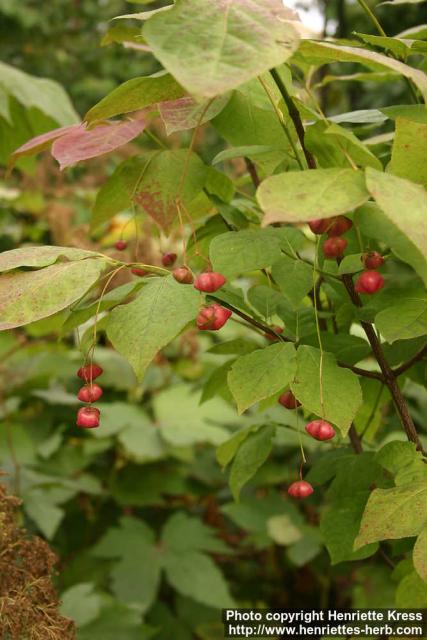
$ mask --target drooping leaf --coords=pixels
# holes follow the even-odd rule
[[[303,222],[315,218],[326,218],[345,213],[364,203],[369,197],[362,172],[349,169],[330,169],[307,170],[274,175],[263,181],[257,191],[257,198],[264,213],[263,226],[276,222]]]
[[[0,277],[0,330],[9,329],[27,324],[52,315],[68,306],[83,296],[99,278],[106,266],[106,262],[101,259],[88,259],[72,262],[53,264],[37,271],[33,271],[6,273]]]
[[[167,232],[170,228],[178,214],[179,206],[183,210],[182,215],[184,225],[187,220],[187,216],[199,212],[197,196],[205,196],[202,192],[207,176],[208,169],[197,155],[184,149],[180,150],[167,150],[155,155],[145,169],[138,183],[138,187],[135,199],[144,211],[149,215]]]
[[[112,311],[107,323],[107,334],[113,345],[130,363],[139,379],[143,378],[146,368],[158,351],[175,338],[186,325],[190,321],[195,319],[200,305],[200,296],[194,288],[181,285],[174,280],[172,276],[154,278],[146,284],[141,292],[135,300],[127,305],[118,307]]]
[[[418,535],[424,528],[427,522],[427,479],[406,485],[402,485],[389,489],[375,489],[371,494],[363,516],[359,533],[355,543],[355,550],[368,543],[382,540],[403,538]]]
[[[118,115],[140,110],[157,103],[169,100],[175,100],[185,95],[185,91],[170,74],[162,72],[151,76],[134,78],[125,82],[115,89],[89,110],[85,116],[85,120],[90,123],[99,120],[107,119]]]
[[[397,340],[404,340],[426,335],[427,333],[427,297],[401,297],[398,302],[384,309],[377,314],[375,318],[375,322],[380,332],[389,343],[393,343]]]
[[[229,277],[270,266],[274,262],[280,257],[281,253],[280,249],[281,239],[278,234],[271,233],[271,230],[259,230],[244,230],[236,232],[230,232],[216,236],[210,244],[210,257],[214,269]]]
[[[427,193],[422,187],[402,178],[379,172],[371,168],[366,169],[366,182],[368,189],[372,196],[388,218],[406,235],[422,254],[427,255]],[[405,215],[401,216],[404,210]]]
[[[187,96],[173,100],[169,100],[162,102],[158,105],[161,117],[165,125],[167,135],[180,131],[191,129],[206,123],[219,114],[225,106],[230,98],[229,94],[214,98],[213,100],[198,102],[191,97]]]
[[[213,97],[237,86],[284,62],[297,47],[298,35],[288,20],[295,19],[295,14],[276,0],[225,0],[179,0],[171,10],[155,15],[146,22],[143,33],[155,56],[174,77],[191,93],[206,97]]]
[[[242,429],[236,433],[230,438],[221,444],[216,451],[217,460],[222,467],[226,467],[235,456],[241,445],[252,432],[258,428],[254,425]]]
[[[312,41],[304,40],[301,45],[298,52],[307,60],[316,64],[323,64],[331,62],[356,62],[378,71],[386,69],[390,69],[413,81],[420,91],[426,101],[427,97],[427,76],[421,71],[399,61],[385,55],[365,49],[354,47],[339,45],[329,42]]]
[[[235,456],[231,467],[229,480],[230,486],[234,499],[238,501],[243,486],[252,478],[268,457],[271,451],[272,445],[272,441],[275,431],[275,427],[271,425],[259,428],[255,433],[250,433],[247,437],[241,444]]]
[[[427,124],[423,124],[402,118],[397,118],[395,136],[393,144],[391,161],[387,168],[393,174],[420,184],[427,188],[427,168],[425,160],[425,151],[427,144]]]
[[[339,428],[342,434],[346,435],[353,419],[362,401],[362,394],[358,378],[354,373],[338,366],[333,355],[327,352],[323,353],[323,362],[321,368],[321,354],[320,349],[303,345],[297,349],[297,370],[295,378],[291,385],[293,392],[306,409],[331,422]]]
[[[0,272],[3,272],[22,267],[40,268],[51,265],[58,261],[74,261],[81,260],[85,258],[92,258],[101,257],[102,254],[81,249],[66,247],[61,247],[45,245],[46,246],[37,246],[23,247],[0,253]]]
[[[239,413],[243,413],[249,407],[263,399],[277,393],[289,384],[295,373],[295,350],[293,345],[281,342],[262,349],[258,349],[249,354],[242,356],[237,359],[228,375],[228,381],[229,387],[237,404]]]
[[[61,170],[78,162],[103,155],[111,152],[129,142],[139,135],[144,129],[146,125],[146,121],[141,118],[137,120],[117,122],[110,124],[98,126],[91,130],[82,129],[78,129],[55,140],[52,146],[52,155],[59,162]]]

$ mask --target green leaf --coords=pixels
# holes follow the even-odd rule
[[[427,260],[425,256],[423,247],[418,248],[408,236],[392,222],[390,218],[374,203],[368,203],[356,211],[356,219],[360,227],[361,232],[369,237],[383,242],[392,249],[393,253],[401,260],[411,265],[415,271],[416,271],[427,285]]]
[[[362,395],[358,377],[350,371],[338,366],[334,356],[327,352],[323,354],[322,379],[320,375],[321,353],[317,348],[301,345],[297,351],[297,370],[295,378],[291,384],[291,388],[293,392],[306,409],[325,419],[330,421],[340,429],[342,435],[346,435],[362,401]],[[323,390],[323,411],[321,402],[320,383]]]
[[[333,564],[346,561],[354,561],[369,557],[376,552],[378,545],[374,544],[369,545],[360,550],[354,551],[353,545],[360,528],[360,523],[366,503],[369,497],[371,484],[380,482],[383,472],[381,468],[376,462],[372,453],[345,455],[331,459],[332,455],[337,455],[338,451],[330,454],[329,461],[325,461],[326,472],[330,474],[332,466],[332,473],[335,477],[328,492],[329,504],[327,509],[322,513],[320,526],[323,538],[331,558]],[[324,478],[320,481],[324,482],[328,479]]]
[[[95,229],[112,218],[118,213],[125,210],[131,206],[134,194],[139,181],[150,162],[153,156],[147,156],[130,158],[119,164],[113,173],[102,186],[100,190],[98,191],[92,213],[91,228]]]
[[[355,542],[355,550],[366,544],[386,539],[395,539],[419,535],[427,523],[427,479],[389,489],[375,489],[370,496],[363,516],[359,534]]]
[[[280,288],[287,301],[291,304],[293,308],[296,308],[302,300],[313,287],[313,268],[306,263],[298,259],[294,259],[283,255],[280,259],[272,265],[272,274],[273,278]]]
[[[423,581],[427,583],[427,525],[421,532],[416,541],[413,551],[413,563],[416,570],[418,574]]]
[[[84,119],[89,123],[138,110],[166,100],[173,100],[184,96],[186,92],[176,81],[170,74],[162,72],[151,76],[134,78],[125,82],[111,92],[87,112]]]
[[[129,361],[135,371],[138,379],[142,379],[147,367],[158,351],[174,339],[190,321],[195,320],[200,304],[200,297],[197,291],[192,287],[183,286],[175,281],[172,276],[154,278],[148,282],[135,300],[128,304],[115,308],[111,313],[107,323],[107,334],[115,349]]]
[[[135,518],[122,517],[119,528],[111,528],[94,548],[92,552],[96,557],[107,558],[120,558],[111,571],[112,587],[113,591],[119,600],[126,603],[138,605],[144,611],[150,607],[154,600],[159,586],[161,567],[159,550],[154,545],[155,540],[153,532],[145,523]]]
[[[255,424],[240,430],[229,439],[224,442],[217,448],[216,457],[219,464],[223,467],[227,466],[235,456],[241,445],[252,432],[258,428]]]
[[[35,523],[39,529],[48,540],[52,539],[57,531],[59,526],[65,515],[65,511],[53,503],[53,502],[44,491],[37,489],[33,489],[25,494],[24,508],[26,513]]]
[[[197,196],[204,196],[201,192],[207,178],[208,168],[195,153],[185,149],[178,150],[165,150],[155,155],[146,167],[138,183],[135,199],[141,208],[156,221],[164,231],[168,232],[178,214],[178,205],[185,209],[187,214],[200,214],[200,204]],[[210,204],[205,196],[206,203],[209,209]]]
[[[281,64],[291,56],[298,43],[298,35],[288,21],[294,17],[293,12],[286,8],[277,0],[265,0],[255,3],[239,0],[232,3],[224,3],[219,0],[179,0],[172,9],[154,16],[148,20],[143,29],[143,35],[156,57],[171,74],[191,93],[209,98],[225,92]]]
[[[427,250],[427,194],[422,187],[406,180],[392,175],[379,172],[371,168],[366,169],[366,183],[369,191],[385,214],[411,241],[425,256]],[[402,211],[406,213],[402,217]]]
[[[49,79],[34,77],[16,68],[0,62],[0,88],[12,96],[27,109],[34,107],[51,118],[60,125],[64,126],[78,122],[79,118],[72,105],[68,96],[62,87],[57,83]]]
[[[348,168],[349,164],[348,156],[352,159],[355,164],[361,167],[372,166],[380,170],[382,169],[381,163],[363,143],[351,132],[335,123],[328,125],[323,122],[319,122],[307,128],[305,138],[306,146],[316,157],[321,167],[327,168],[340,166]]]
[[[327,218],[347,212],[364,203],[370,197],[365,186],[363,172],[348,169],[330,169],[309,170],[294,172],[290,172],[274,175],[263,181],[257,191],[257,198],[264,213],[263,226],[276,222],[303,222],[313,219],[314,214],[316,218]]]
[[[267,529],[270,536],[276,544],[287,546],[299,541],[303,536],[301,529],[296,526],[288,515],[284,514],[282,515],[272,516],[267,521]]]
[[[266,102],[260,102],[254,98],[253,94],[250,90],[252,86],[252,81],[233,92],[231,98],[222,112],[211,122],[223,138],[231,145],[238,148],[245,148],[247,156],[266,171],[272,171],[287,158],[289,162],[291,157],[286,155],[290,150],[290,144],[274,111],[265,94]],[[265,147],[269,145],[272,149],[261,154],[257,152],[260,146]],[[248,147],[257,147],[253,154],[249,151]],[[256,85],[262,88],[257,81]]]
[[[167,579],[170,585],[181,594],[206,605],[217,608],[225,608],[234,606],[227,584],[222,574],[211,558],[197,551],[190,551],[183,553],[165,553],[164,564]]]
[[[256,433],[250,433],[240,446],[234,458],[230,471],[229,482],[231,491],[235,500],[238,502],[241,490],[246,483],[252,478],[268,457],[272,448],[272,439],[275,433],[275,427],[271,425],[260,428]]]
[[[427,76],[420,70],[416,69],[385,55],[365,49],[334,44],[329,42],[325,42],[304,40],[299,49],[298,54],[301,54],[306,60],[315,64],[323,64],[331,62],[357,62],[377,71],[389,69],[413,81],[423,96],[425,101],[427,100]]]
[[[0,315],[2,319],[0,326],[0,330],[9,329],[31,323],[51,315],[65,308],[83,296],[98,280],[107,263],[101,259],[87,259],[73,262],[54,264],[43,269],[32,271],[6,273],[0,277]]]
[[[2,272],[23,267],[39,268],[49,266],[57,262],[74,261],[81,260],[85,258],[99,257],[103,254],[74,248],[51,246],[32,246],[30,247],[24,247],[7,251],[0,254],[0,272]]]
[[[392,441],[383,446],[376,454],[376,461],[384,468],[395,476],[395,485],[407,485],[412,482],[422,480],[427,477],[427,470],[422,453],[417,451],[414,444],[409,442]]]
[[[233,159],[239,157],[252,156],[257,155],[261,155],[272,151],[275,147],[263,145],[246,145],[248,146],[231,147],[233,148],[226,149],[220,152],[214,157],[212,161],[212,165],[217,164],[226,160]]]
[[[235,421],[235,411],[221,398],[217,397],[200,404],[200,392],[194,391],[185,384],[176,384],[156,395],[154,399],[154,410],[158,427],[164,439],[171,445],[177,447],[189,446],[202,442],[208,442],[214,445],[220,445],[228,436],[228,431],[221,425]]]
[[[427,188],[427,164],[425,161],[425,150],[427,143],[427,124],[423,124],[402,118],[396,118],[396,125],[395,136],[393,144],[391,161],[387,168],[393,174],[420,184]]]
[[[122,446],[125,454],[130,459],[140,464],[143,463],[161,459],[166,457],[166,448],[164,444],[157,428],[142,414],[140,423],[131,425],[120,432],[118,436],[118,440]]]
[[[78,630],[78,634],[79,640],[117,640],[121,638],[128,640],[141,640],[141,638],[148,637],[146,630],[141,623],[141,613],[133,607],[125,605],[112,598],[107,599],[103,597],[103,605],[100,611],[100,615],[94,620]]]
[[[426,609],[427,607],[427,585],[420,577],[417,573],[413,572],[404,577],[397,587],[396,594],[396,605],[400,608],[415,609],[413,608]]]
[[[217,536],[217,531],[206,525],[198,518],[189,516],[183,512],[178,512],[170,517],[163,528],[162,533],[162,543],[169,553],[171,551],[179,554],[191,551],[205,551],[215,553],[226,553],[230,551],[226,544]]]
[[[401,297],[398,302],[384,309],[377,314],[375,318],[375,324],[382,335],[390,344],[400,339],[410,339],[427,334],[427,298]]]
[[[210,244],[210,257],[214,269],[230,277],[246,272],[264,268],[270,265],[280,257],[280,249],[281,239],[278,234],[271,233],[272,230],[244,230],[236,232],[229,232],[215,237]]]
[[[243,413],[247,408],[258,402],[279,392],[289,384],[295,373],[295,350],[293,345],[280,342],[238,358],[234,364],[228,376],[229,387],[237,404],[239,413]]]
[[[276,290],[270,286],[262,285],[258,285],[251,288],[247,293],[247,298],[249,302],[263,317],[267,319],[274,315],[278,304],[283,303],[283,296]]]
[[[61,605],[60,609],[61,615],[71,618],[79,627],[89,623],[99,615],[101,604],[100,596],[94,592],[94,585],[91,583],[79,583],[71,587],[61,594]]]

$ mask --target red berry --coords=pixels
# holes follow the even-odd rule
[[[182,284],[192,284],[194,280],[192,272],[189,268],[185,266],[175,268],[172,272],[173,276],[176,281]]]
[[[290,410],[296,409],[297,407],[301,406],[301,404],[293,394],[291,391],[287,391],[280,395],[280,396],[278,400],[279,403],[286,408]]]
[[[99,365],[92,363],[93,364],[86,365],[80,368],[77,372],[77,376],[82,379],[86,382],[90,382],[98,377],[103,373],[103,369]]]
[[[96,384],[86,385],[80,389],[77,396],[79,400],[86,403],[90,403],[95,402],[103,395],[103,391],[100,386]]]
[[[201,330],[219,330],[227,321],[232,314],[232,312],[218,304],[216,303],[201,309],[197,317],[197,327]]]
[[[319,235],[323,234],[326,230],[329,222],[328,219],[316,219],[309,221],[308,224],[311,230],[314,234]]]
[[[344,216],[337,216],[337,217],[329,219],[326,231],[327,231],[328,236],[340,236],[345,233],[351,228],[353,224],[351,220]]]
[[[194,287],[200,291],[209,293],[213,293],[222,287],[226,283],[226,278],[222,274],[215,272],[204,272],[198,276],[194,282]]]
[[[177,254],[175,253],[167,253],[162,256],[162,263],[164,267],[172,266],[175,262],[177,258]]]
[[[292,497],[298,499],[304,499],[311,495],[314,490],[311,484],[303,480],[301,480],[293,483],[289,486],[288,490],[288,494]]]
[[[306,425],[305,429],[311,436],[317,440],[321,441],[328,440],[332,439],[335,435],[335,431],[331,424],[321,419],[319,419],[311,422]]]
[[[120,251],[122,251],[126,249],[127,247],[127,242],[123,240],[120,240],[115,243],[115,248]]]
[[[273,342],[278,340],[280,339],[276,336],[272,334],[266,332],[264,335],[267,339]],[[276,332],[274,333],[282,334],[284,330],[285,329],[277,325],[274,325],[270,328]]]
[[[365,268],[368,269],[375,269],[380,267],[384,263],[384,259],[382,255],[375,251],[369,251],[371,252],[364,253],[361,258]]]
[[[342,256],[347,245],[347,241],[343,238],[335,236],[332,236],[325,240],[323,244],[323,252],[326,258],[331,259],[337,258]]]
[[[355,284],[355,289],[357,293],[368,294],[370,295],[375,293],[379,290],[384,286],[384,279],[382,275],[376,271],[365,271],[360,275]]]
[[[144,276],[148,275],[148,273],[147,271],[140,268],[132,268],[131,270],[132,274],[136,275],[140,277],[144,277]]]
[[[87,429],[98,427],[100,422],[100,411],[95,407],[87,406],[81,408],[78,410],[76,423],[78,427],[85,428],[89,428]]]

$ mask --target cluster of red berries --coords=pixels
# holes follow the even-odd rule
[[[378,268],[385,262],[383,256],[379,253],[375,251],[369,251],[371,252],[364,253],[361,258],[366,270],[357,278],[355,285],[355,289],[357,293],[371,295],[375,293],[384,286],[384,277],[377,271],[374,270]]]
[[[324,255],[328,259],[341,258],[347,245],[347,241],[341,237],[342,235],[351,229],[353,223],[350,219],[344,216],[337,216],[326,219],[319,219],[313,220],[308,223],[311,230],[314,234],[321,235],[325,233],[329,236],[324,242],[322,247]]]
[[[76,423],[79,428],[94,428],[99,426],[100,422],[100,410],[90,404],[96,402],[103,394],[103,390],[98,384],[94,384],[93,380],[97,378],[103,373],[103,369],[98,365],[93,363],[82,367],[77,371],[77,375],[80,379],[84,380],[85,384],[79,391],[77,396],[79,400],[90,405],[83,407],[78,410]]]
[[[174,268],[172,274],[176,281],[182,284],[193,284],[194,288],[202,292],[209,293],[213,293],[219,289],[226,283],[226,279],[224,275],[220,273],[212,271],[207,271],[202,273],[194,279],[193,275],[190,269],[185,266]],[[197,317],[196,323],[199,330],[218,330],[223,327],[232,314],[230,310],[216,303],[202,307]]]
[[[328,422],[322,419],[318,419],[308,423],[305,428],[306,432],[318,441],[327,441],[335,437],[335,431],[332,425]],[[310,483],[303,480],[299,480],[291,484],[288,489],[288,494],[292,497],[298,499],[303,499],[312,494],[314,490]],[[290,410],[297,409],[301,404],[291,391],[289,390],[280,395],[278,401],[281,405]]]

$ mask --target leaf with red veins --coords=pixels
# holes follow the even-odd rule
[[[61,170],[78,162],[103,155],[109,153],[131,141],[143,131],[147,123],[143,118],[135,120],[118,122],[98,126],[90,130],[83,129],[81,128],[57,139],[52,146],[52,155],[59,162]]]

